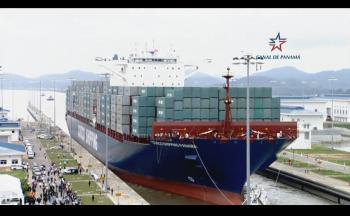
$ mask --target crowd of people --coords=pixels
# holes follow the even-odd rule
[[[54,164],[42,169],[43,174],[41,178],[37,178],[33,177],[31,181],[30,186],[31,191],[27,202],[31,205],[80,205],[81,201],[79,197],[72,191],[71,184],[64,179],[61,168],[57,168]]]

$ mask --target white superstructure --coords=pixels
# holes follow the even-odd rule
[[[121,58],[116,55],[111,59],[96,58],[97,61],[101,61],[99,65],[110,73],[110,86],[138,86],[171,87],[183,87],[185,78],[185,66],[175,55],[162,55],[158,54],[158,50],[146,51],[139,54],[132,53],[128,58],[121,57]]]

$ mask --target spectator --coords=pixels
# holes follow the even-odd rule
[[[92,196],[92,202],[93,200],[93,203],[95,198],[93,194]]]
[[[88,183],[89,187],[91,186],[91,182],[90,179]]]
[[[113,188],[111,188],[111,195],[113,195]]]

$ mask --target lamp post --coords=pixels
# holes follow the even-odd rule
[[[241,60],[244,62],[233,62],[233,64],[237,65],[242,64],[247,65],[247,84],[246,105],[246,168],[247,188],[247,200],[246,205],[250,205],[251,204],[250,195],[250,172],[251,174],[250,167],[250,108],[249,110],[250,102],[249,104],[250,97],[249,95],[250,91],[249,70],[249,68],[250,64],[255,65],[260,65],[264,63],[258,61],[252,62],[252,60],[257,60],[253,56],[248,54],[241,57],[240,58],[236,57],[233,58],[234,61]]]
[[[107,115],[107,97],[105,100],[105,131],[106,129],[105,134],[105,169],[104,188],[106,192],[108,189],[108,185],[107,181],[108,177],[108,132]],[[108,73],[103,73],[105,74],[100,74],[103,75],[105,77],[106,81],[106,86],[108,82],[110,74]]]
[[[336,78],[330,78],[327,80],[331,82],[331,98],[332,102],[331,107],[331,126],[333,131],[334,123],[334,117],[333,102],[333,81],[335,81],[338,79]],[[331,142],[332,148],[334,148],[334,144],[333,133],[332,131],[332,137],[331,141],[333,142]]]
[[[4,80],[3,76],[6,75],[2,73],[2,69],[3,69],[1,65],[0,66],[0,70],[1,74],[0,72],[1,78],[0,77],[1,81],[1,101],[2,115],[4,113],[3,100],[3,78]]]
[[[71,114],[70,119],[70,132],[71,134],[72,132],[72,118],[73,118]],[[72,135],[70,134],[70,151],[72,151]],[[73,109],[74,107],[74,102],[75,96],[75,92],[73,92],[72,105]],[[71,86],[72,84],[72,82],[74,79],[70,77],[70,78],[67,79],[70,80]]]
[[[305,88],[305,84],[307,84],[307,82],[305,81],[301,81],[303,87],[302,90],[303,106],[304,110],[305,108],[305,98],[304,93],[305,89],[303,88]]]

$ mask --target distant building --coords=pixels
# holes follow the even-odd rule
[[[282,96],[281,101],[281,106],[302,107],[306,110],[317,112],[322,114],[323,116],[323,121],[326,121],[327,117],[327,113],[328,111],[327,106],[328,108],[328,102],[325,100],[318,99],[314,98],[283,98]]]
[[[308,110],[306,110],[302,107],[294,106],[281,106],[281,110],[280,119],[282,121],[290,121],[297,122],[298,128],[298,137],[292,144],[287,147],[289,149],[311,149],[311,130],[323,130],[323,126],[324,118],[322,113]]]
[[[281,98],[281,106],[300,106],[305,108],[305,110],[308,110],[322,113],[324,121],[328,118],[332,118],[332,97],[328,96],[327,97],[311,98],[307,98],[303,99],[299,98]],[[333,116],[335,122],[339,122],[350,123],[350,97],[345,97],[333,96]]]
[[[4,142],[6,143],[19,141],[20,137],[20,132],[21,126],[20,128],[20,123],[21,122],[8,120],[8,114],[9,110],[1,108],[0,106],[0,142]]]
[[[22,160],[24,155],[26,155],[26,151],[24,146],[23,144],[19,144],[9,143],[0,142],[0,168],[6,168],[16,164],[22,164]]]

